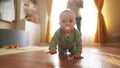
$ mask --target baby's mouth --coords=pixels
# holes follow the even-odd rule
[[[65,28],[64,26],[65,30],[70,30],[70,26],[65,26]]]

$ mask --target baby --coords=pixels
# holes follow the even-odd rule
[[[55,33],[53,37],[52,38],[49,49],[49,52],[48,53],[52,54],[52,55],[57,53],[57,44],[58,46],[58,51],[60,55],[62,55],[66,54],[67,51],[69,51],[71,55],[72,55],[74,59],[82,59],[83,57],[81,56],[82,50],[82,43],[81,36],[78,30],[74,28],[74,27],[76,23],[75,18],[75,14],[70,10],[66,10],[62,12],[61,13],[59,18],[60,22],[59,23],[60,27]]]

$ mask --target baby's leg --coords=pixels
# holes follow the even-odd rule
[[[59,46],[58,49],[59,54],[66,54],[67,53],[67,49],[65,49]]]
[[[76,48],[74,46],[70,48],[69,51],[71,55],[74,55],[75,54],[75,50]]]

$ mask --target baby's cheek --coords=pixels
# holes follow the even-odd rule
[[[59,26],[63,28],[63,27],[66,25],[62,24]]]
[[[64,30],[64,26],[60,26],[63,30]]]
[[[75,23],[71,24],[71,27],[74,27],[75,25]]]

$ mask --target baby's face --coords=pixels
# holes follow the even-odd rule
[[[70,12],[66,12],[62,13],[62,15],[60,17],[60,27],[65,31],[71,31],[73,29],[76,22],[75,23],[75,18],[74,14],[73,14]]]

